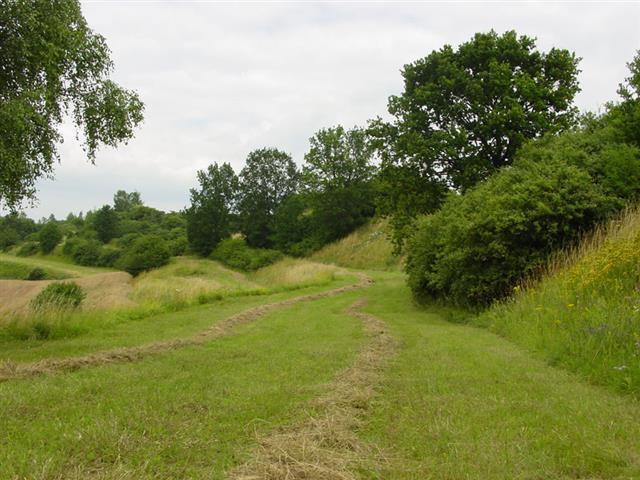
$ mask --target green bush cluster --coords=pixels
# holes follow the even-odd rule
[[[47,278],[47,276],[46,272],[42,269],[38,267],[34,267],[29,273],[26,278],[26,280],[33,281],[43,280]]]
[[[513,167],[504,169],[482,184],[462,195],[452,195],[438,212],[421,220],[407,246],[407,260],[406,267],[410,287],[416,297],[443,297],[461,304],[484,305],[509,294],[517,283],[544,265],[552,252],[575,241],[580,234],[605,218],[615,209],[615,199],[605,194],[585,170],[553,157],[543,162],[520,158]]]
[[[135,276],[141,273],[168,264],[170,257],[170,253],[166,243],[162,238],[151,235],[138,238],[132,245],[120,258],[115,265],[119,268]]]
[[[244,239],[236,238],[230,238],[220,242],[213,252],[211,253],[210,258],[218,261],[234,269],[245,271],[253,271],[269,265],[283,258],[283,254],[279,251],[266,249],[252,248],[248,246]]]
[[[77,284],[73,282],[56,282],[50,284],[41,291],[31,302],[31,307],[36,310],[78,308],[86,296],[85,291]]]

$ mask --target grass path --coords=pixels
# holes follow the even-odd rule
[[[221,479],[256,457],[256,452],[275,445],[287,454],[276,458],[275,466],[286,465],[291,478],[331,478],[443,480],[640,479],[640,401],[587,383],[575,375],[553,368],[506,340],[484,329],[444,321],[442,310],[415,307],[401,275],[394,273],[372,273],[376,283],[368,288],[286,304],[287,308],[272,309],[253,321],[234,324],[235,334],[141,358],[135,362],[96,365],[92,368],[0,383],[0,478],[48,480],[59,479]],[[364,295],[370,300],[361,310],[384,321],[389,334],[399,342],[393,358],[376,351],[365,358],[380,362],[364,380],[348,373],[363,372],[361,355],[376,337],[347,308]],[[321,439],[319,450],[340,463],[337,477],[290,468],[299,458],[295,448],[319,446],[308,439]],[[337,466],[322,460],[301,461],[330,468]],[[270,478],[249,469],[244,477]],[[379,452],[385,461],[375,461],[370,452]],[[360,409],[356,395],[364,395]]]
[[[377,462],[375,449],[358,439],[355,432],[367,413],[383,368],[396,349],[396,342],[388,332],[384,322],[375,316],[359,311],[366,301],[361,300],[354,303],[348,310],[349,314],[361,320],[368,340],[352,364],[329,385],[325,394],[312,402],[313,411],[302,423],[284,427],[259,438],[259,448],[249,461],[231,473],[230,478],[237,480],[274,480],[289,479],[346,480],[357,479],[351,472],[360,465]]]
[[[274,426],[298,422],[305,414],[301,406],[320,394],[337,373],[350,365],[364,340],[360,321],[344,312],[361,292],[353,291],[335,297],[318,299],[271,312],[255,322],[242,326],[238,333],[206,344],[174,350],[162,355],[147,357],[138,362],[103,365],[77,371],[0,383],[0,478],[45,480],[62,479],[223,479],[226,471],[241,462],[254,449],[255,431],[269,431]]]
[[[425,310],[414,306],[400,277],[379,276],[376,285],[366,293],[372,299],[365,310],[376,314],[388,324],[393,335],[402,341],[402,349],[388,370],[376,409],[361,434],[364,439],[386,450],[390,461],[383,469],[373,467],[361,474],[364,479],[476,479],[480,480],[501,479],[640,479],[640,401],[586,383],[577,376],[549,366],[506,340],[483,329],[444,322],[437,309]]]

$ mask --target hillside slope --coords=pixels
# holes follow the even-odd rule
[[[401,265],[400,257],[393,255],[393,247],[387,236],[386,230],[388,226],[388,220],[383,219],[373,221],[356,230],[346,237],[328,245],[311,255],[310,259],[318,262],[334,264],[338,266],[350,268],[380,270],[398,270]]]
[[[575,371],[591,381],[636,394],[640,394],[640,210],[635,207],[582,243],[579,247],[557,258],[542,281],[523,288],[516,288],[513,297],[495,306],[479,316],[474,322],[490,329],[537,353],[551,363]]]

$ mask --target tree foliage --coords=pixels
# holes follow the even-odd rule
[[[545,162],[522,160],[513,167],[502,171],[464,195],[452,194],[439,211],[421,219],[408,243],[406,267],[409,285],[416,297],[440,297],[466,305],[485,305],[508,294],[519,281],[543,266],[552,252],[569,244],[612,212],[611,204],[586,171],[556,158]]]
[[[55,162],[59,160],[57,145],[63,140],[59,128],[65,117],[69,114],[74,121],[89,159],[94,162],[96,152],[101,145],[114,146],[131,138],[135,127],[143,120],[143,104],[135,93],[124,89],[108,78],[113,66],[105,39],[91,30],[85,22],[78,0],[1,0],[0,6],[0,203],[15,209],[24,199],[34,198],[36,181],[42,176],[51,176]]]
[[[93,218],[93,226],[99,240],[104,243],[107,243],[118,235],[118,217],[114,209],[110,205],[105,205],[98,210]]]
[[[129,211],[133,208],[137,206],[142,206],[143,204],[140,193],[136,191],[132,192],[127,192],[124,190],[119,190],[114,194],[113,201],[114,209],[118,212],[122,212]]]
[[[186,210],[187,226],[187,239],[192,250],[200,255],[205,256],[209,255],[219,242],[230,235],[232,214],[236,206],[239,185],[237,176],[229,163],[223,163],[222,165],[214,164],[209,166],[206,171],[198,171],[197,176],[200,186],[199,190],[191,189],[191,206]]]
[[[337,127],[321,129],[310,139],[310,149],[304,158],[303,179],[306,189],[313,192],[325,192],[333,190],[348,188],[355,185],[360,185],[369,181],[374,171],[372,160],[374,149],[369,141],[366,131],[357,127],[346,131],[342,126],[338,125]]]
[[[62,240],[63,236],[56,222],[52,221],[53,222],[47,222],[41,229],[38,235],[39,243],[41,251],[45,254],[51,253],[54,249],[60,242]]]
[[[547,132],[560,132],[573,124],[576,111],[572,101],[579,89],[577,79],[579,59],[567,50],[553,48],[545,53],[538,51],[534,39],[511,31],[500,35],[493,31],[478,34],[455,49],[448,45],[403,68],[404,93],[389,98],[389,111],[394,118],[392,122],[374,121],[370,126],[382,159],[382,185],[384,189],[381,205],[383,212],[408,217],[435,210],[450,189],[464,191],[502,167],[512,163],[516,151],[529,139],[541,136]]]
[[[273,245],[274,221],[276,209],[289,196],[297,192],[299,184],[299,173],[290,155],[275,148],[262,148],[251,152],[246,159],[246,163],[240,174],[240,193],[239,210],[242,232],[245,236],[248,244],[253,247],[267,248]]]

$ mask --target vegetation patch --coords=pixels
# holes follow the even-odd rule
[[[388,332],[384,322],[372,315],[358,311],[366,302],[361,300],[349,307],[348,313],[362,320],[365,333],[369,340],[350,367],[339,374],[328,387],[326,393],[312,402],[312,412],[305,421],[299,424],[281,428],[267,435],[258,438],[259,448],[249,462],[233,471],[229,477],[237,480],[256,478],[268,480],[295,479],[354,480],[359,478],[354,472],[363,464],[370,467],[377,462],[377,449],[363,442],[356,434],[369,410],[381,372],[397,347],[396,342]]]
[[[230,238],[220,242],[213,252],[211,253],[210,258],[218,261],[231,268],[247,272],[254,271],[267,266],[283,258],[283,254],[279,251],[260,248],[253,248],[248,246],[244,239],[238,238]]]
[[[574,371],[594,382],[637,395],[640,393],[640,298],[640,214],[636,208],[611,223],[609,227],[599,230],[579,247],[557,256],[547,276],[538,282],[516,288],[513,297],[492,307],[477,318],[474,323],[488,328],[541,355],[551,363]]]
[[[55,282],[48,285],[32,300],[31,305],[34,310],[59,309],[71,309],[79,307],[86,297],[86,293],[76,282]]]

